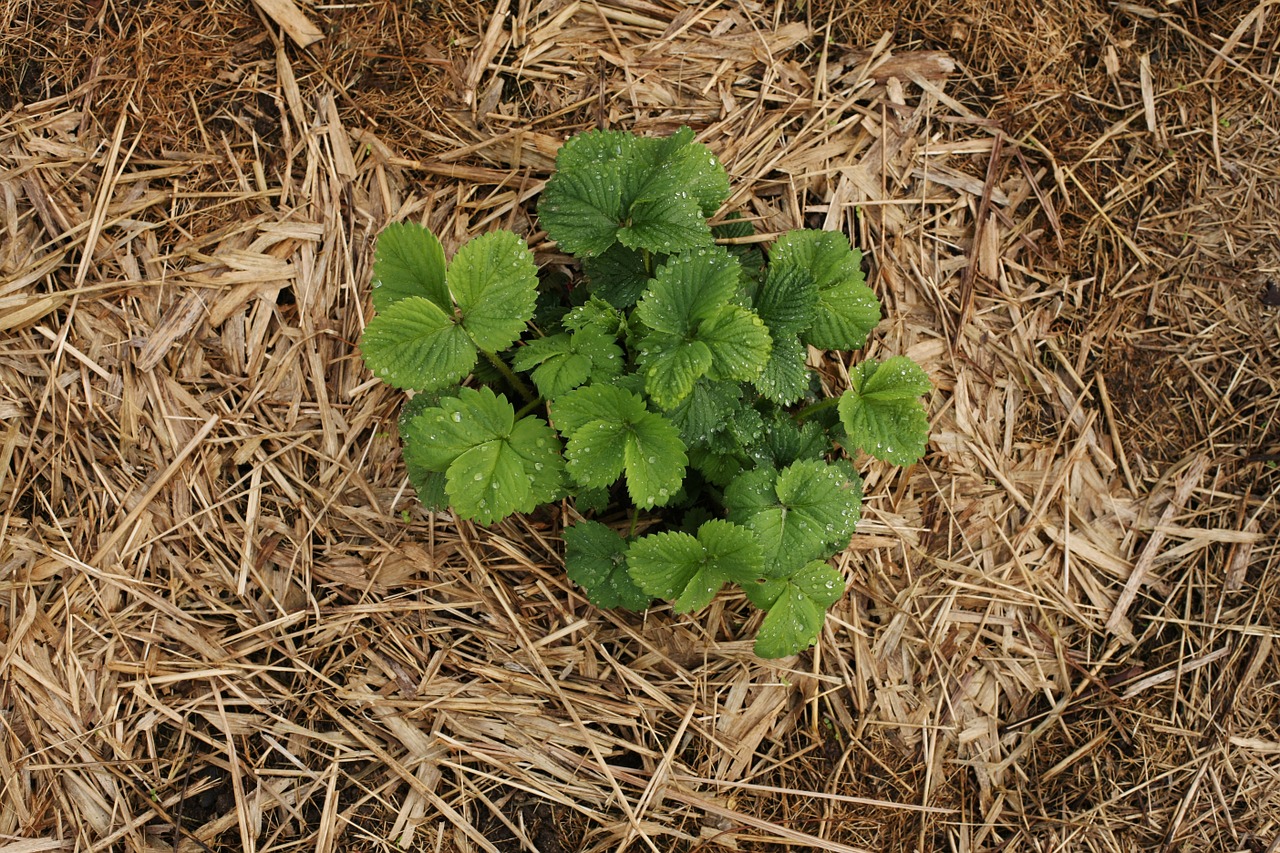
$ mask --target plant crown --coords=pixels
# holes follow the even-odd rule
[[[559,247],[581,261],[587,286],[571,287],[539,273],[527,243],[509,231],[488,232],[464,244],[448,262],[438,239],[418,224],[391,224],[378,238],[373,275],[373,316],[360,343],[366,363],[383,382],[416,392],[401,413],[401,431],[409,476],[424,504],[485,525],[571,496],[580,514],[602,519],[629,505],[632,515],[625,534],[595,519],[565,529],[567,572],[597,606],[644,610],[655,599],[669,599],[677,613],[704,608],[725,584],[736,584],[765,615],[754,648],[763,658],[793,655],[816,642],[827,610],[844,593],[844,578],[826,562],[849,543],[861,511],[861,480],[846,458],[858,450],[902,466],[923,455],[929,423],[920,398],[932,388],[922,369],[905,356],[858,363],[849,370],[850,388],[837,398],[826,397],[807,362],[808,349],[858,350],[881,318],[880,303],[864,281],[860,254],[841,233],[802,229],[781,235],[764,256],[743,218],[708,224],[730,195],[727,173],[716,157],[686,127],[668,138],[646,138],[622,131],[589,131],[566,141],[538,205],[539,222]]]

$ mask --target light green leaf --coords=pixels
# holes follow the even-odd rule
[[[923,370],[907,357],[897,356],[880,363],[869,360],[859,364],[850,372],[851,388],[839,399],[838,408],[841,422],[847,434],[850,448],[860,449],[878,458],[896,465],[909,465],[923,455],[928,436],[928,416],[919,397],[931,391],[931,384]]]
[[[735,305],[729,305],[721,309],[719,314],[703,322],[698,329],[696,338],[706,344],[712,354],[712,363],[706,374],[716,380],[750,381],[758,377],[768,361],[772,347],[771,338],[761,319],[749,310]]]
[[[624,470],[625,456],[629,435],[628,425],[619,421],[594,420],[572,434],[566,444],[567,470],[576,482],[587,487],[605,487],[615,482]]]
[[[600,523],[587,521],[564,528],[563,535],[566,547],[565,562],[568,577],[585,590],[590,601],[598,607],[607,608],[621,607],[633,611],[645,610],[652,599],[632,581],[626,567],[627,543],[617,532]]]
[[[462,516],[487,525],[518,511],[531,511],[534,507],[530,485],[523,461],[507,441],[494,439],[475,446],[461,454],[448,469],[446,488],[455,510]]]
[[[731,519],[752,529],[758,536],[766,558],[766,575],[776,578],[790,574],[806,561],[829,556],[834,550],[846,546],[855,529],[861,507],[861,483],[848,480],[848,472],[819,460],[798,461],[780,472],[770,468],[760,468],[740,476],[726,488],[725,501]]]
[[[706,374],[713,362],[712,352],[706,344],[698,340],[683,340],[671,335],[656,333],[646,337],[640,361],[645,377],[645,391],[659,407],[669,409],[678,404],[689,395],[698,379]]]
[[[844,581],[840,574],[822,561],[813,561],[785,580],[773,582],[767,592],[758,590],[756,596],[772,596],[768,611],[757,638],[754,649],[758,656],[769,659],[790,656],[810,647],[816,642],[826,616],[826,610],[844,593]]]
[[[666,504],[682,485],[687,462],[684,446],[675,427],[663,416],[648,412],[644,417],[631,424],[625,451],[627,486],[632,501],[636,506],[646,509]]]
[[[511,365],[518,371],[532,371],[531,377],[543,398],[553,398],[585,383],[590,373],[592,360],[587,356],[574,351],[571,336],[565,332],[531,341],[514,352]]]
[[[509,231],[494,231],[479,236],[463,245],[449,264],[446,281],[462,314],[461,324],[481,350],[493,353],[505,349],[518,339],[532,316],[536,305],[538,280],[532,253],[521,238]]]
[[[750,531],[724,520],[711,520],[700,526],[697,537],[681,532],[661,533],[643,537],[632,543],[627,553],[628,572],[636,585],[652,596],[673,600],[675,613],[688,612],[705,607],[727,581],[753,582],[760,572],[762,561],[759,547]]]
[[[616,387],[595,385],[577,389],[551,402],[551,413],[556,426],[567,439],[566,452],[569,473],[582,485],[593,487],[608,485],[623,471],[633,503],[645,509],[667,503],[680,488],[687,463],[684,446],[675,427],[664,416],[647,411],[642,399],[631,392]]]
[[[537,505],[557,499],[563,493],[563,466],[558,438],[546,423],[532,415],[516,421],[514,409],[505,397],[486,389],[461,388],[456,396],[440,398],[437,405],[424,409],[409,422],[406,434],[406,460],[420,471],[446,475],[445,492],[458,515],[487,524],[513,513],[532,511]]]
[[[643,399],[628,391],[611,385],[594,385],[577,389],[551,401],[550,408],[553,424],[564,435],[572,434],[582,429],[586,424],[599,420],[628,423],[642,418],[647,412]]]
[[[377,239],[372,279],[374,309],[380,313],[398,301],[411,296],[423,296],[444,310],[452,307],[445,283],[445,261],[443,249],[435,236],[423,226],[412,223],[396,223],[388,226],[380,233]]]
[[[435,390],[454,384],[467,375],[474,366],[477,355],[476,348],[465,332],[439,306],[423,296],[409,296],[399,300],[370,320],[360,344],[363,356],[371,371],[385,382],[397,388]]]

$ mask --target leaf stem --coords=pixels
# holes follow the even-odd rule
[[[527,403],[536,403],[539,398],[535,391],[517,375],[497,354],[486,351],[480,350],[489,361],[518,392]]]

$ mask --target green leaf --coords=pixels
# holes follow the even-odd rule
[[[436,237],[425,227],[412,223],[395,223],[386,227],[378,236],[373,271],[373,304],[376,311],[383,312],[397,301],[412,296],[421,296],[433,302],[442,309],[449,309],[451,304],[445,281],[446,264],[443,249]]]
[[[848,472],[818,460],[795,462],[781,472],[771,468],[760,468],[741,475],[726,488],[725,501],[731,519],[752,529],[759,537],[766,559],[766,575],[773,577],[786,576],[807,561],[828,556],[835,550],[846,546],[856,527],[861,507],[861,483],[848,480]]]
[[[842,575],[822,561],[815,561],[806,565],[789,578],[766,585],[768,589],[757,590],[756,597],[773,597],[767,607],[768,611],[757,637],[754,650],[761,658],[780,658],[796,654],[815,644],[826,617],[826,610],[844,594],[844,581]],[[758,604],[757,598],[747,594]]]
[[[416,412],[409,417],[403,418],[400,427],[403,444],[403,455],[408,475],[421,503],[432,511],[444,510],[448,505],[448,498],[445,489],[446,479],[442,471],[431,466],[432,458],[421,450],[431,446],[427,431],[428,419],[421,417],[422,412]],[[409,402],[425,399],[425,395],[419,395]]]
[[[630,249],[620,244],[615,244],[598,256],[584,259],[583,268],[588,279],[592,294],[606,301],[613,306],[620,309],[629,308],[635,304],[652,280],[642,252]]]
[[[532,317],[536,303],[538,280],[532,253],[521,238],[509,231],[495,231],[478,236],[461,247],[448,267],[447,282],[461,312],[461,324],[481,350],[492,353],[501,351],[518,339]]]
[[[639,612],[647,608],[652,598],[635,584],[628,575],[626,560],[627,545],[623,537],[610,528],[597,522],[586,521],[564,528],[563,535],[566,547],[565,564],[569,578],[585,590],[590,601],[598,607],[608,608],[620,607]]]
[[[777,240],[771,253],[771,272],[781,276],[795,269],[803,270],[811,276],[818,290],[817,306],[812,324],[800,334],[806,343],[823,349],[857,349],[865,343],[866,337],[880,320],[880,305],[873,292],[866,286],[861,267],[861,254],[850,246],[848,238],[838,232],[809,230],[787,232]]]
[[[659,268],[649,288],[636,306],[635,316],[650,329],[678,336],[687,336],[695,330],[700,322],[715,316],[734,298],[739,278],[739,264],[721,247],[699,248],[691,253],[673,257]]]
[[[634,504],[646,509],[667,503],[680,488],[687,463],[684,446],[675,427],[664,416],[647,411],[642,399],[631,392],[612,386],[589,386],[575,390],[551,402],[551,413],[556,426],[567,439],[565,454],[570,475],[583,486],[598,487],[608,485],[625,471],[629,494]]]
[[[706,373],[712,380],[750,381],[759,376],[768,361],[772,347],[771,337],[760,318],[749,310],[735,305],[725,307],[715,316],[703,322],[698,328],[697,337],[711,350],[712,362]]]
[[[819,459],[831,448],[831,442],[822,427],[813,421],[807,421],[799,426],[794,419],[785,413],[780,414],[765,423],[762,439],[756,449],[758,457],[762,463],[777,468],[782,468],[802,459]]]
[[[534,508],[529,480],[522,460],[507,441],[494,439],[475,446],[461,454],[448,469],[446,488],[455,510],[462,516],[487,525],[518,511],[528,511]]]
[[[737,383],[712,381],[703,378],[697,382],[691,391],[678,406],[667,412],[667,416],[678,429],[682,440],[687,446],[706,441],[711,434],[721,431],[734,420],[741,407],[739,402],[742,394],[742,387]]]
[[[623,354],[614,337],[594,326],[588,326],[572,334],[562,333],[534,340],[515,351],[512,362],[516,370],[529,371],[543,398],[550,399],[561,395],[585,383],[590,376],[595,382],[606,382],[621,372]]]
[[[636,585],[652,596],[673,600],[675,613],[688,612],[705,607],[727,581],[753,582],[761,571],[762,557],[756,539],[748,529],[722,520],[711,520],[700,526],[697,537],[681,532],[661,533],[643,537],[632,543],[627,553],[628,572]]]
[[[706,344],[698,340],[685,341],[674,336],[657,333],[646,337],[640,359],[640,365],[644,372],[646,393],[663,409],[669,409],[678,404],[690,394],[696,382],[707,373],[713,363],[713,353]]]
[[[780,339],[775,338],[768,362],[759,377],[755,378],[755,385],[763,396],[780,405],[788,405],[800,399],[808,389],[810,375],[805,361],[807,353],[806,347],[792,334]]]
[[[624,131],[589,131],[570,138],[561,148],[556,159],[556,171],[548,182],[538,203],[539,223],[563,250],[580,257],[599,256],[615,243],[626,213],[623,202],[625,167],[637,157],[638,138]]]
[[[476,347],[463,329],[435,303],[422,296],[409,296],[399,300],[370,320],[360,343],[363,356],[371,371],[385,382],[397,388],[427,390],[439,389],[456,383],[468,374],[475,365],[477,354]]]
[[[590,131],[568,139],[557,156],[556,172],[548,182],[538,206],[540,223],[563,249],[581,257],[600,256],[618,242],[632,249],[666,254],[711,244],[711,233],[705,219],[728,197],[728,181],[723,168],[706,147],[694,142],[692,130],[684,129],[665,139],[642,138],[620,131]]]
[[[907,357],[897,356],[880,363],[870,360],[862,362],[850,371],[851,388],[839,399],[838,410],[841,422],[847,432],[850,448],[858,448],[878,458],[896,465],[909,465],[923,455],[928,436],[928,416],[919,398],[930,391],[932,386],[923,370]]]
[[[817,310],[818,298],[818,286],[810,270],[800,266],[775,264],[769,270],[754,299],[754,310],[764,321],[775,338],[800,334],[812,325]]]
[[[557,499],[563,491],[563,464],[556,435],[545,422],[531,416],[516,421],[514,409],[504,396],[494,394],[490,389],[461,388],[456,396],[441,398],[437,406],[427,408],[412,420],[406,439],[406,458],[421,471],[446,474],[445,491],[454,510],[461,516],[487,525],[514,512],[527,512],[544,503]]]

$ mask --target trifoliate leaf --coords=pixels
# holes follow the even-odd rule
[[[505,349],[518,339],[532,315],[536,304],[538,280],[532,253],[522,239],[508,231],[494,231],[479,236],[463,245],[450,263],[447,274],[447,284],[461,312],[461,324],[481,350],[492,353]]]
[[[772,347],[771,337],[760,318],[749,310],[735,305],[729,305],[721,309],[719,313],[700,324],[697,331],[698,340],[704,342],[711,351],[712,361],[707,373],[710,378],[717,380],[750,381],[759,376],[769,358]]]
[[[809,230],[787,232],[778,239],[771,253],[771,272],[782,275],[793,269],[804,269],[813,279],[819,292],[813,323],[800,335],[805,342],[823,349],[856,349],[864,344],[867,335],[880,320],[880,305],[873,292],[866,286],[861,267],[861,253],[850,247],[847,237],[838,232]]]
[[[587,521],[564,528],[563,535],[566,547],[565,562],[568,577],[585,590],[590,601],[598,607],[608,608],[620,607],[638,612],[647,608],[652,598],[635,584],[628,574],[626,560],[627,545],[622,536],[603,524]]]
[[[622,371],[622,351],[616,344],[614,337],[593,326],[588,326],[572,334],[562,333],[534,340],[516,351],[512,361],[514,368],[521,371],[532,370],[531,376],[541,395],[548,399],[559,396],[585,383],[589,377],[598,382],[606,382]]]
[[[793,334],[779,338],[775,337],[769,359],[763,371],[755,380],[755,385],[763,396],[780,405],[788,405],[801,398],[808,389],[809,373],[805,360],[807,353],[806,347]]]
[[[626,309],[634,305],[651,282],[651,275],[642,252],[627,248],[621,244],[615,244],[598,256],[584,259],[583,268],[589,281],[592,294],[606,301],[617,309]]]
[[[752,529],[759,537],[766,559],[766,576],[777,577],[787,575],[809,560],[828,557],[833,550],[846,546],[855,529],[861,507],[861,483],[847,480],[847,471],[818,460],[797,462],[780,472],[771,468],[760,468],[742,475],[729,485],[724,496],[731,519]]]
[[[600,255],[617,242],[617,231],[625,220],[624,193],[624,172],[637,158],[637,137],[624,131],[589,131],[570,138],[561,148],[556,159],[556,172],[548,182],[538,203],[539,222],[562,249],[580,257],[592,257]]]
[[[452,308],[445,282],[446,265],[443,248],[435,236],[427,229],[414,223],[396,223],[388,226],[378,235],[372,276],[374,309],[379,312],[385,311],[397,301],[412,296],[424,297],[443,309]]]
[[[757,637],[754,650],[761,658],[780,658],[796,654],[815,644],[826,617],[826,610],[844,594],[844,580],[840,574],[822,561],[815,561],[806,565],[784,581],[773,581],[749,597],[760,606],[765,607],[756,599],[768,597],[772,599],[767,606],[768,611]]]
[[[643,537],[632,543],[627,553],[628,570],[632,580],[645,592],[656,597],[672,599],[675,613],[689,612],[706,606],[727,581],[752,582],[760,575],[762,560],[759,546],[750,530],[723,520],[705,522],[699,529],[697,537],[681,532],[661,533]]]
[[[909,465],[923,455],[928,436],[928,416],[919,398],[930,391],[932,386],[923,370],[907,357],[897,356],[880,363],[870,360],[862,362],[850,371],[851,388],[839,399],[838,408],[841,422],[847,432],[850,448],[858,448],[878,458],[896,465]]]
[[[398,300],[369,321],[360,343],[364,358],[371,371],[386,383],[399,388],[431,391],[456,383],[470,372],[477,358],[476,347],[463,329],[435,303],[422,296],[409,296]]]
[[[580,484],[591,487],[606,486],[624,472],[631,501],[644,509],[666,504],[680,487],[687,462],[684,446],[675,427],[664,416],[647,411],[642,399],[631,392],[612,386],[587,386],[568,393],[551,402],[551,413],[556,426],[567,439],[566,452],[569,473]]]
[[[406,435],[406,459],[421,470],[446,474],[445,492],[456,513],[486,525],[515,512],[529,512],[539,504],[558,498],[563,488],[563,464],[559,450],[559,440],[545,422],[531,416],[516,421],[514,409],[506,398],[487,389],[461,388],[455,397],[446,397],[414,418]]]

